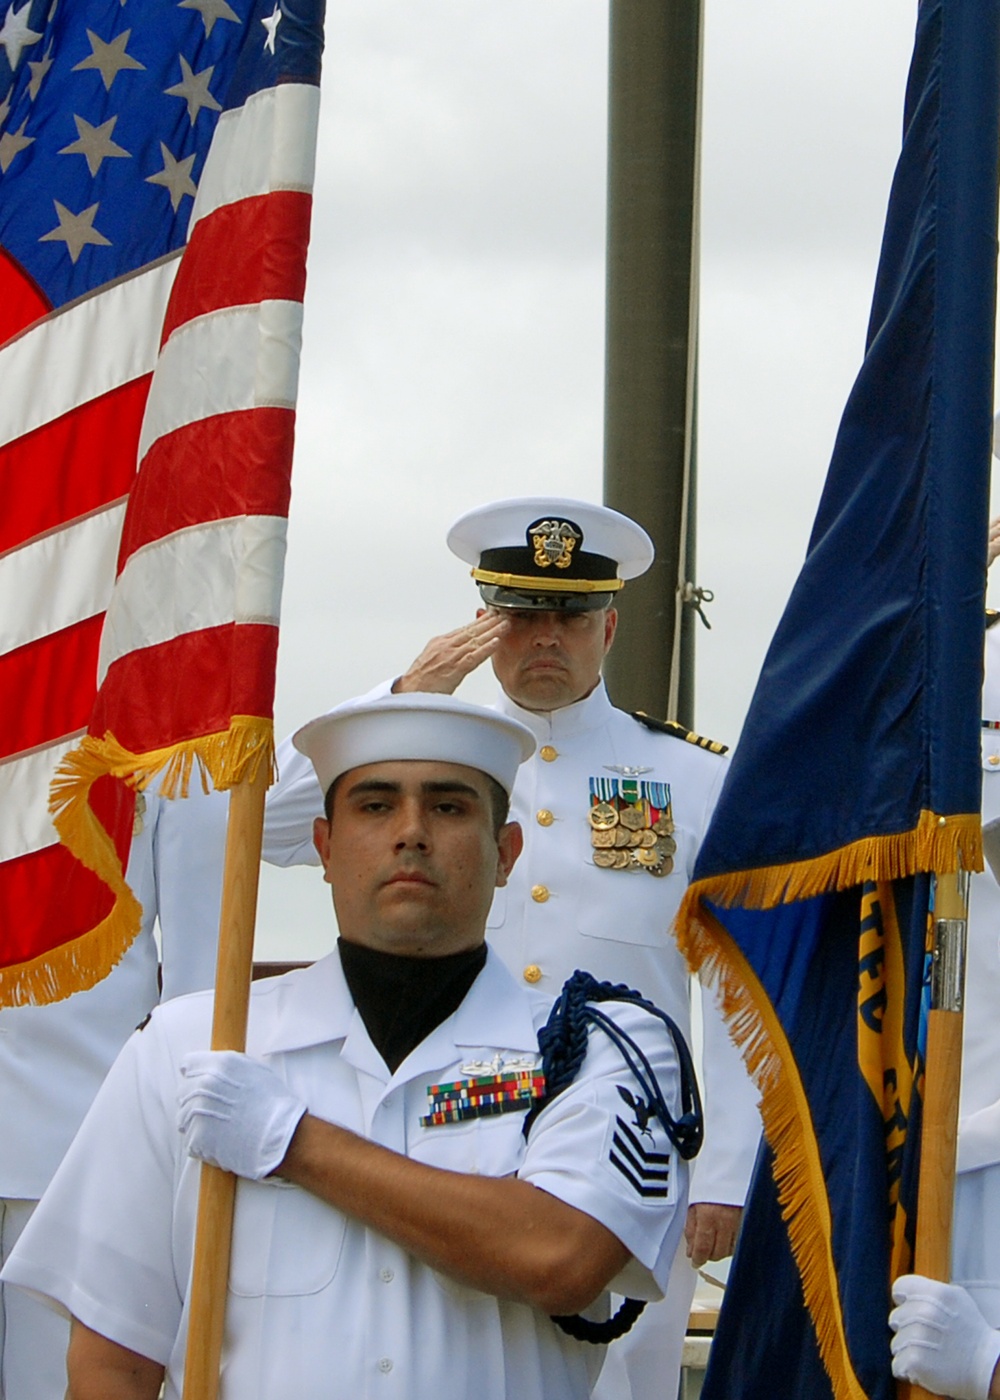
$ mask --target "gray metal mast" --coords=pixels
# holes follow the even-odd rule
[[[682,590],[694,576],[695,397],[697,329],[702,0],[610,0],[609,142],[604,495],[606,503],[642,522],[654,540],[658,558],[648,574],[628,585],[621,600],[619,634],[606,668],[614,703],[693,724],[694,608],[682,606]]]

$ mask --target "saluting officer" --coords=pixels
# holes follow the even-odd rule
[[[626,581],[645,572],[653,560],[653,545],[642,527],[613,509],[568,499],[542,497],[494,502],[465,514],[446,537],[450,549],[470,566],[484,605],[469,624],[431,641],[404,674],[380,690],[452,693],[466,676],[489,659],[502,689],[496,708],[532,729],[537,752],[518,772],[511,810],[525,831],[525,850],[506,887],[496,891],[486,936],[517,978],[554,998],[575,967],[639,989],[690,1034],[690,980],[670,930],[725,774],[724,748],[679,726],[625,713],[612,705],[600,673],[616,629],[615,597]],[[686,1231],[689,1260],[678,1257],[665,1302],[649,1309],[631,1333],[611,1347],[595,1394],[602,1400],[662,1400],[677,1391],[683,1340],[696,1280],[695,1267],[732,1253],[759,1135],[756,1095],[710,997],[705,998],[706,1145],[695,1167]],[[306,858],[309,824],[321,800],[312,776],[287,743],[279,753],[280,783],[268,806],[273,841],[286,846],[282,864]]]

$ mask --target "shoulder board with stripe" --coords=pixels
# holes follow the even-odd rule
[[[724,754],[728,752],[728,746],[719,742],[699,735],[689,730],[677,721],[657,719],[642,711],[632,712],[631,717],[651,730],[688,742],[716,754]]]
[[[994,609],[986,608],[985,625],[986,630],[990,629],[1000,621],[1000,612]]]

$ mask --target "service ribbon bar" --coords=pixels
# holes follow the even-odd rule
[[[527,1110],[535,1099],[543,1097],[545,1092],[545,1079],[543,1074],[535,1069],[521,1072],[491,1075],[455,1081],[445,1084],[429,1086],[427,1091],[429,1112],[420,1119],[421,1126],[429,1127],[509,1112]]]
[[[589,780],[591,805],[607,804],[636,805],[645,802],[659,814],[668,811],[671,805],[670,784],[660,781],[637,781],[633,779],[608,778],[601,776],[592,776]]]

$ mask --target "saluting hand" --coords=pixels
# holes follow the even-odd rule
[[[425,692],[452,694],[464,678],[495,653],[509,626],[508,620],[502,613],[486,611],[471,623],[431,640],[405,673],[392,686],[393,693]]]

